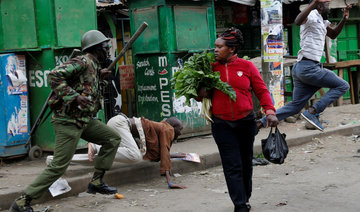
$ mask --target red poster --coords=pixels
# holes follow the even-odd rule
[[[134,89],[135,87],[135,78],[134,69],[134,65],[122,65],[124,66],[119,66],[120,76],[120,84],[121,90],[130,89]]]

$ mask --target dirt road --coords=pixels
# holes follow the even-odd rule
[[[360,146],[360,137],[356,143],[354,136],[332,136],[315,140],[305,145],[291,148],[288,157],[283,165],[256,166],[254,171],[253,194],[251,202],[253,212],[268,212],[272,211],[287,212],[305,211],[328,212],[356,212],[360,210],[360,184],[359,180],[360,172],[360,154],[356,153]],[[166,185],[165,178],[161,177],[151,181],[117,187],[120,193],[124,195],[124,199],[115,199],[111,196],[81,194],[78,196],[57,200],[34,206],[35,209],[40,210],[45,207],[49,206],[51,211],[103,211],[129,211],[133,212],[148,211],[160,212],[165,211],[185,212],[190,211],[207,211],[222,212],[233,211],[232,204],[228,195],[221,166],[204,171],[191,173],[176,177],[174,182],[188,186],[186,190],[169,190]]]

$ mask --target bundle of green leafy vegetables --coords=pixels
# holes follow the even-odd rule
[[[186,99],[185,104],[190,106],[190,98],[197,98],[197,90],[200,86],[204,86],[208,90],[215,88],[225,93],[234,101],[236,100],[236,93],[232,87],[228,83],[224,82],[220,79],[220,72],[213,72],[212,69],[211,63],[215,62],[215,58],[213,53],[202,52],[204,53],[195,54],[188,59],[184,64],[184,67],[176,72],[171,80],[172,88],[175,89],[175,97],[178,98],[185,95]]]

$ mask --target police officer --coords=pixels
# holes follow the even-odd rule
[[[84,34],[81,41],[82,50],[85,54],[72,59],[66,63],[55,68],[48,74],[48,82],[55,94],[49,101],[49,105],[53,110],[54,113],[51,121],[56,135],[55,142],[54,159],[38,177],[25,189],[24,194],[15,200],[11,206],[10,211],[33,211],[30,205],[30,200],[39,198],[50,186],[54,182],[64,174],[75,152],[77,144],[80,138],[102,146],[95,161],[95,170],[91,181],[88,185],[87,193],[115,194],[117,189],[109,186],[102,181],[105,171],[110,169],[112,164],[121,139],[118,133],[99,120],[94,118],[101,107],[102,97],[103,81],[112,72],[101,67],[101,63],[108,59],[109,51],[108,38],[103,35],[100,31],[92,30]]]

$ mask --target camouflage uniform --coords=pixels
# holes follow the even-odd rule
[[[102,95],[101,96],[100,78],[99,74],[101,69],[97,60],[90,54],[79,56],[73,59],[61,66],[51,71],[48,77],[49,84],[56,94],[49,101],[49,105],[54,111],[53,120],[57,120],[76,124],[81,127],[84,124],[88,123],[92,117],[95,117],[99,109],[101,109]],[[85,96],[91,100],[95,104],[86,108],[82,108],[77,104],[76,99],[79,95]]]
[[[95,161],[95,170],[106,170],[110,169],[116,153],[120,140],[118,133],[100,121],[94,118],[101,107],[102,96],[100,74],[101,67],[97,59],[90,54],[85,55],[77,57],[51,71],[48,76],[48,82],[56,95],[50,99],[49,104],[53,111],[52,121],[56,136],[54,155],[53,160],[36,180],[25,189],[24,193],[34,199],[39,198],[48,188],[53,183],[65,172],[75,152],[78,141],[81,137],[90,142],[102,145],[98,156]],[[89,98],[94,104],[82,109],[78,104],[76,100],[78,95],[83,95]]]

